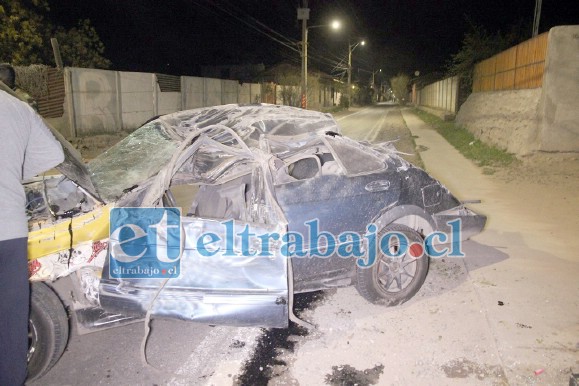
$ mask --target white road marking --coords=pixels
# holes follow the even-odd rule
[[[373,142],[375,141],[380,133],[383,126],[386,120],[388,114],[391,110],[386,110],[385,114],[381,116],[381,117],[364,136],[359,139],[364,141]],[[344,119],[349,118],[366,111],[371,110],[368,108],[364,109],[352,114],[338,118],[337,121],[340,121]]]

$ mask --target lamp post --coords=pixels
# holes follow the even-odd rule
[[[330,26],[334,29],[340,29],[340,21],[334,21],[330,24],[316,25],[307,27],[307,18],[309,18],[309,9],[306,8],[307,12],[302,9],[302,13],[300,15],[300,9],[298,9],[298,19],[303,16],[302,23],[302,62],[301,85],[301,107],[307,110],[307,91],[308,83],[307,79],[308,69],[307,59],[308,53],[307,49],[308,45],[308,35],[309,29],[325,27]],[[305,1],[305,5],[307,6],[307,1]]]
[[[380,68],[379,70],[377,70],[373,72],[372,73],[372,88],[374,88],[375,82],[375,74],[379,72],[383,72],[382,71]]]
[[[412,83],[412,95],[411,93],[412,102],[413,104],[418,105],[419,103],[417,96],[418,96],[417,92],[417,88],[415,80],[418,79],[419,75],[420,75],[420,71],[416,70],[414,73],[415,77],[409,80],[411,81],[408,81]]]
[[[382,71],[380,68],[379,70],[373,71],[372,74],[372,82],[371,87],[373,91],[374,89],[374,94],[376,94],[375,79],[375,74]],[[379,97],[380,93],[378,93],[377,100],[379,103]]]
[[[352,60],[352,53],[357,46],[360,45],[364,45],[365,41],[363,40],[355,44],[351,44],[349,39],[348,44],[348,80],[347,84],[348,92],[348,108],[351,104],[351,80]]]
[[[302,21],[302,63],[301,96],[301,107],[306,108],[307,104],[306,100],[307,90],[307,21],[309,18],[309,8],[307,8],[307,0],[304,0],[304,8],[297,8],[297,19]]]

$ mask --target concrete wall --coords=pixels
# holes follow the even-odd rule
[[[579,152],[579,25],[574,26],[562,26],[551,29],[548,40],[547,56],[545,66],[542,93],[538,110],[539,127],[538,138],[539,150],[548,151],[568,151]]]
[[[205,78],[193,77],[182,77],[181,88],[183,103],[183,109],[192,109],[206,106],[205,105],[205,86],[204,84]]]
[[[157,107],[155,115],[163,115],[182,110],[181,99],[181,92],[161,92],[158,84],[155,84],[156,88]]]
[[[78,68],[65,68],[65,116],[52,120],[56,128],[67,137],[74,137],[136,129],[152,117],[187,109],[232,103],[252,103],[261,100],[261,88],[259,84],[248,84],[240,85],[238,81],[192,77],[181,77],[181,92],[171,91],[161,92],[156,75],[151,73],[123,72]]]
[[[456,118],[457,123],[465,127],[483,141],[491,143],[518,155],[522,155],[537,151],[566,152],[579,152],[579,26],[562,26],[552,28],[549,33],[546,63],[542,87],[533,89],[472,93],[461,107]]]
[[[119,72],[121,101],[122,123],[122,129],[129,129],[137,127],[155,115],[155,108],[153,100],[155,83],[154,74],[134,72]]]
[[[536,136],[539,123],[537,115],[541,93],[541,88],[536,89],[483,92],[472,93],[461,107],[456,119],[457,124],[465,127],[479,139],[486,143],[492,144],[499,148],[517,154],[527,154],[537,149]]]
[[[456,77],[447,78],[437,82],[430,84],[419,90],[417,90],[417,99],[415,103],[420,106],[442,110],[456,115],[458,108],[459,80],[459,76],[454,76]]]
[[[219,104],[223,104],[238,103],[238,94],[239,82],[231,80],[222,80],[222,102]]]
[[[223,104],[222,99],[222,80],[220,79],[205,78],[205,101],[204,106],[210,106],[219,105]]]
[[[120,100],[117,91],[117,77],[115,72],[102,70],[88,70],[73,68],[69,68],[65,74],[65,82],[69,81],[71,93],[64,99],[72,103],[74,109],[68,109],[69,115],[72,111],[73,115],[70,120],[74,128],[73,132],[77,135],[87,134],[93,132],[114,132],[122,126],[119,113],[119,104]]]

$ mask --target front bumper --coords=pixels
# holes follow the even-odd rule
[[[466,240],[475,235],[480,233],[483,230],[487,220],[486,216],[479,214],[464,206],[459,206],[442,212],[436,213],[433,217],[436,224],[437,231],[445,233],[448,235],[458,232],[460,233],[459,237],[461,241]],[[456,226],[456,221],[460,219],[460,226]]]

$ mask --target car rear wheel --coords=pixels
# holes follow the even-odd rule
[[[33,282],[31,286],[31,293],[29,327],[28,377],[28,381],[38,379],[51,369],[61,356],[67,344],[69,333],[69,327],[67,313],[62,303],[58,297],[49,286],[41,282]]]
[[[429,257],[423,253],[423,240],[420,234],[406,226],[398,224],[391,224],[378,233],[377,244],[388,233],[395,235],[386,239],[388,243],[382,247],[378,244],[376,260],[372,266],[367,268],[357,267],[357,282],[356,287],[359,293],[370,302],[390,306],[401,304],[413,297],[421,287],[425,280],[429,265]]]

